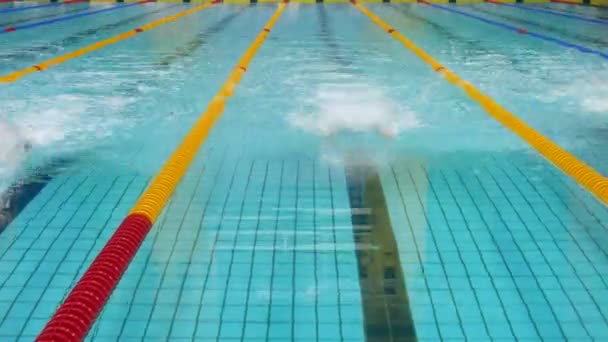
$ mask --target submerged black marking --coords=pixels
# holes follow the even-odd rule
[[[344,56],[340,50],[339,46],[333,38],[333,31],[329,25],[329,21],[327,15],[325,5],[321,5],[317,7],[317,11],[319,15],[320,25],[320,37],[329,50],[327,56],[336,64],[342,68],[338,70],[346,73],[350,73],[350,69],[347,70],[353,63],[348,57]]]
[[[42,190],[58,173],[72,162],[67,159],[59,159],[43,167],[35,170],[28,176],[17,181],[0,195],[0,233],[4,231],[8,226],[19,214]]]
[[[394,342],[417,341],[416,332],[411,313],[404,274],[401,266],[398,248],[390,220],[380,180],[376,171],[370,167],[356,166],[346,170],[346,177],[350,204],[353,211],[352,216],[352,223],[354,228],[363,227],[367,229],[353,229],[353,234],[357,249],[356,255],[359,268],[359,280],[363,305],[365,335],[368,342]]]
[[[177,61],[190,56],[206,43],[206,39],[210,36],[221,32],[243,12],[242,9],[234,13],[228,15],[195,36],[195,38],[180,47],[176,49],[175,53],[167,56],[160,61],[159,65],[167,67]]]
[[[241,9],[236,12],[229,14],[214,24],[208,27],[198,34],[191,40],[181,46],[176,48],[174,53],[167,55],[153,65],[164,70],[168,69],[171,65],[192,55],[207,42],[207,38],[210,36],[221,32],[245,10]],[[124,81],[116,88],[120,93],[132,96],[136,96],[140,91],[140,86],[148,86],[156,80],[143,80],[140,78]]]

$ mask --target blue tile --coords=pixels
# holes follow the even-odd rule
[[[245,333],[244,338],[247,340],[254,339],[258,338],[256,339],[266,340],[267,333],[268,323],[246,323],[245,328]]]
[[[191,339],[194,337],[197,324],[197,320],[173,320],[171,328],[171,332],[170,339],[179,338],[186,338]]]
[[[197,338],[213,339],[217,338],[219,334],[220,322],[218,321],[199,321],[196,330],[195,338],[199,339]]]
[[[443,339],[464,339],[464,335],[462,329],[459,324],[449,324],[445,325],[439,325],[440,332]]]
[[[247,321],[256,322],[267,322],[268,320],[269,307],[267,306],[248,306],[247,309],[246,319]]]
[[[269,337],[272,338],[291,338],[292,330],[291,332],[292,326],[293,325],[286,323],[276,323],[272,322],[274,323],[270,323]]]
[[[294,332],[295,336],[293,336],[297,339],[308,340],[315,340],[317,335],[317,328],[316,324],[304,323],[299,323],[299,322],[294,324]]]
[[[222,322],[220,332],[220,339],[229,338],[240,338],[243,334],[243,330],[244,324],[242,323]]]
[[[225,322],[241,322],[245,320],[245,308],[241,306],[224,306],[222,316],[222,321]]]
[[[318,329],[319,339],[335,340],[339,340],[341,339],[340,332],[340,328],[339,324],[324,324],[322,323],[318,325]]]

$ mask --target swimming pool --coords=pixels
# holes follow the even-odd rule
[[[156,177],[200,117],[214,110],[218,91],[236,87],[218,120],[173,193],[88,334],[90,340],[400,341],[467,340],[603,340],[608,338],[608,211],[599,191],[595,197],[577,178],[554,164],[492,114],[500,110],[492,103],[483,108],[471,95],[470,84],[595,171],[603,182],[608,171],[608,83],[608,25],[534,11],[538,9],[606,22],[608,9],[558,4],[519,4],[522,8],[487,4],[363,4],[390,26],[389,33],[354,4],[259,4],[216,4],[112,44],[0,85],[0,131],[7,138],[0,183],[9,204],[2,212],[5,224],[0,235],[0,339],[33,340]],[[202,4],[144,3],[96,14],[0,34],[0,75],[7,75]],[[22,25],[126,4],[75,3],[0,14],[1,27]],[[430,64],[398,40],[398,31],[442,65]],[[260,48],[246,65],[238,61],[253,43]],[[447,69],[460,77],[447,82]]]

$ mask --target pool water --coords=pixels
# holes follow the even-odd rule
[[[221,117],[87,336],[89,340],[313,341],[556,340],[599,341],[608,339],[608,208],[493,118],[459,88],[453,86],[351,4],[290,4],[256,55]],[[0,224],[0,340],[33,340],[211,100],[236,63],[277,8],[277,4],[220,4],[0,87],[0,191],[4,192]],[[520,34],[459,14],[420,4],[369,4],[364,5],[445,65],[553,141],[605,176],[608,168],[608,59]],[[0,76],[193,7],[197,4],[148,3],[77,19],[0,35]],[[608,26],[492,4],[448,4],[444,6],[608,53]],[[102,9],[116,4],[81,3],[0,15],[2,27],[64,15],[69,11]],[[608,10],[556,4],[524,5],[601,19],[608,17]]]

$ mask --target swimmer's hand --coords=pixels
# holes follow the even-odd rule
[[[396,138],[398,135],[397,129],[393,128],[383,127],[379,127],[378,130],[380,134],[387,138],[392,139]]]

